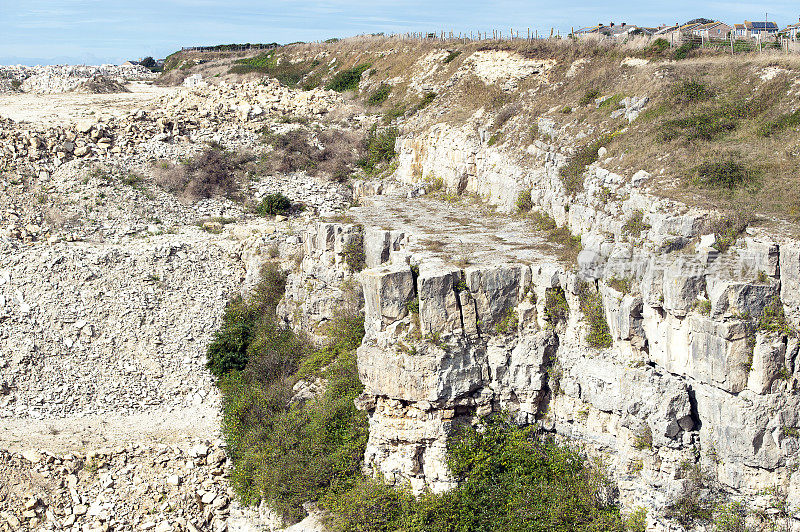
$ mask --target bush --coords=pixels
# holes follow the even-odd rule
[[[656,55],[662,53],[670,47],[670,42],[663,38],[657,38],[645,49],[645,53],[649,55]]]
[[[583,174],[588,166],[597,160],[599,148],[604,146],[610,142],[612,136],[604,135],[599,138],[577,149],[568,159],[566,164],[560,168],[559,173],[566,192],[569,194],[574,194],[583,190]]]
[[[725,160],[717,161],[711,161],[703,163],[693,169],[694,177],[691,182],[698,186],[710,188],[723,188],[732,190],[750,182],[754,179],[756,172],[735,159],[731,156]]]
[[[640,236],[642,232],[650,228],[650,225],[643,221],[644,215],[643,211],[640,209],[635,209],[622,228],[622,233],[631,236]]]
[[[460,51],[451,51],[445,58],[443,62],[444,64],[448,64],[455,60],[462,52]]]
[[[692,50],[698,46],[694,42],[690,41],[683,44],[677,48],[675,50],[672,55],[673,60],[682,60],[687,58]]]
[[[782,302],[780,298],[776,296],[764,308],[758,324],[758,330],[786,335],[790,335],[791,331],[787,322]]]
[[[238,194],[239,188],[236,172],[243,163],[244,158],[224,150],[218,144],[211,144],[184,165],[176,165],[166,162],[155,168],[155,175],[156,183],[170,192],[179,193],[192,200],[217,196],[234,197]]]
[[[368,64],[362,64],[346,70],[338,72],[327,84],[325,88],[328,90],[332,90],[339,92],[353,91],[358,90],[359,83],[363,72],[370,68],[371,64],[367,63]]]
[[[388,97],[391,91],[391,86],[385,83],[381,83],[378,88],[373,91],[370,95],[367,100],[367,104],[371,106],[376,106],[381,104],[388,99]]]
[[[589,323],[590,328],[586,338],[588,345],[597,348],[610,348],[613,342],[605,315],[602,297],[600,293],[589,283],[584,282],[579,285],[578,292],[580,304],[580,308]]]
[[[519,106],[515,104],[504,106],[495,118],[493,126],[496,129],[502,128],[512,117],[518,114],[520,110]]]
[[[276,308],[284,291],[286,275],[271,263],[263,267],[261,280],[247,299],[237,296],[226,306],[220,329],[216,332],[207,350],[207,368],[217,379],[232,371],[243,371],[252,353],[248,350],[265,323],[271,322],[274,318]]]
[[[716,241],[714,247],[720,252],[724,252],[737,242],[738,236],[744,231],[752,220],[752,216],[742,211],[735,211],[717,215],[706,222],[704,231],[714,233],[716,237]]]
[[[566,323],[569,315],[569,306],[566,300],[565,293],[561,287],[549,288],[545,290],[545,303],[544,310],[545,318],[551,325],[555,326],[561,323]]]
[[[433,102],[437,95],[437,93],[433,92],[428,92],[423,95],[420,101],[412,110],[412,115],[419,111],[423,109]]]
[[[680,103],[692,103],[702,101],[710,98],[712,94],[705,84],[695,80],[685,80],[675,85],[672,89],[672,95],[675,100]]]
[[[600,472],[593,470],[578,453],[536,434],[535,429],[517,427],[503,415],[483,420],[477,428],[463,428],[449,443],[448,464],[453,474],[460,482],[458,487],[442,495],[426,497],[410,520],[410,530],[438,531],[495,530],[537,530],[560,531],[595,530],[622,531],[624,526],[618,508],[602,504],[597,497],[597,490],[607,482]]]
[[[380,164],[391,161],[395,156],[395,145],[396,139],[399,133],[397,128],[388,128],[379,130],[374,125],[369,132],[365,144],[366,156],[357,162],[368,174],[373,173],[377,170]]]
[[[264,197],[256,208],[256,212],[261,216],[265,216],[283,214],[287,213],[292,207],[291,201],[281,193],[276,193],[272,194],[269,194]]]
[[[346,263],[351,270],[355,272],[360,272],[365,268],[366,264],[365,259],[366,261],[363,238],[360,237],[349,242],[348,242],[344,249],[343,254]]]
[[[517,197],[516,203],[517,211],[521,213],[526,213],[531,211],[533,205],[532,204],[531,190],[527,189],[520,192]]]
[[[262,159],[260,172],[285,173],[304,171],[312,175],[324,174],[333,180],[342,182],[348,179],[363,143],[362,138],[354,132],[346,130],[333,130],[318,132],[316,141],[307,130],[295,129],[282,134],[264,133],[264,141],[273,146],[274,150]]]
[[[579,105],[584,106],[588,105],[600,96],[600,90],[593,88],[591,89],[587,89],[583,96],[579,100]]]

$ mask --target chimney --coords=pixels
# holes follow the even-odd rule
[[[620,24],[622,25],[620,26],[625,27],[626,25],[626,23],[624,22]]]
[[[614,27],[614,22],[612,22],[614,21],[610,22],[610,27]]]

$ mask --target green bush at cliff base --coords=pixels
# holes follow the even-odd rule
[[[439,495],[428,494],[415,501],[406,491],[388,489],[378,481],[365,481],[325,505],[334,512],[330,525],[335,532],[348,530],[386,532],[403,530],[408,532],[527,531],[621,531],[626,529],[625,520],[616,506],[603,504],[596,494],[609,482],[577,452],[536,434],[535,429],[518,427],[505,415],[482,420],[478,428],[464,428],[449,442],[448,465],[460,483],[457,488]]]
[[[216,382],[222,394],[223,430],[231,463],[230,483],[243,503],[252,505],[264,501],[290,523],[304,518],[303,503],[314,502],[326,512],[329,529],[334,531],[393,532],[540,531],[595,530],[604,532],[625,530],[625,521],[617,507],[603,502],[597,497],[609,481],[578,452],[537,434],[533,427],[518,427],[504,414],[482,420],[477,428],[463,427],[449,440],[448,465],[460,486],[444,494],[425,494],[417,500],[407,489],[388,486],[380,479],[367,479],[361,473],[368,432],[367,415],[355,409],[354,400],[364,389],[358,378],[355,350],[364,336],[363,316],[343,310],[321,332],[330,338],[326,347],[315,347],[303,337],[280,325],[275,312],[286,279],[275,266],[264,271],[264,278],[250,298],[236,298],[226,312],[220,332],[209,350],[209,362],[218,378]],[[297,382],[314,383],[319,377],[325,384],[325,390],[308,399],[293,399]],[[228,363],[223,347],[242,357],[236,364]]]

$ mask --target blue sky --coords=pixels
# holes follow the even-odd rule
[[[306,41],[355,35],[363,33],[448,30],[463,31],[520,30],[524,33],[528,27],[549,33],[551,27],[567,33],[570,28],[610,21],[652,25],[681,22],[698,17],[716,18],[730,23],[744,20],[763,20],[765,12],[781,26],[798,21],[800,1],[776,0],[768,3],[719,1],[709,2],[678,0],[666,2],[619,1],[604,5],[596,0],[527,1],[419,0],[326,0],[322,1],[284,0],[0,0],[0,64],[75,63],[115,63],[148,55],[163,57],[182,46],[239,42],[279,42]]]

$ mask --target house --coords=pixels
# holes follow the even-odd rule
[[[744,39],[748,38],[747,28],[744,24],[740,24],[736,23],[738,24],[734,24],[734,29],[733,31],[735,39]]]
[[[780,31],[788,38],[794,41],[800,41],[800,22],[787,26],[784,30]]]
[[[604,37],[618,39],[623,39],[630,36],[639,35],[651,35],[655,32],[655,28],[650,28],[624,23],[616,24],[612,21],[609,25],[601,24],[594,26],[581,28],[573,32],[573,37],[595,37],[593,38]]]
[[[693,35],[707,40],[712,39],[726,39],[734,28],[722,22],[717,21],[697,26],[691,30]]]
[[[654,36],[664,38],[673,42],[679,42],[693,35],[692,31],[696,28],[703,25],[702,23],[689,23],[685,24],[677,24],[665,27],[657,31]]]
[[[764,39],[776,36],[779,30],[778,26],[775,22],[763,21],[749,21],[745,20],[743,26],[744,31],[740,34],[737,27],[737,31],[736,36],[738,37],[765,40]]]

